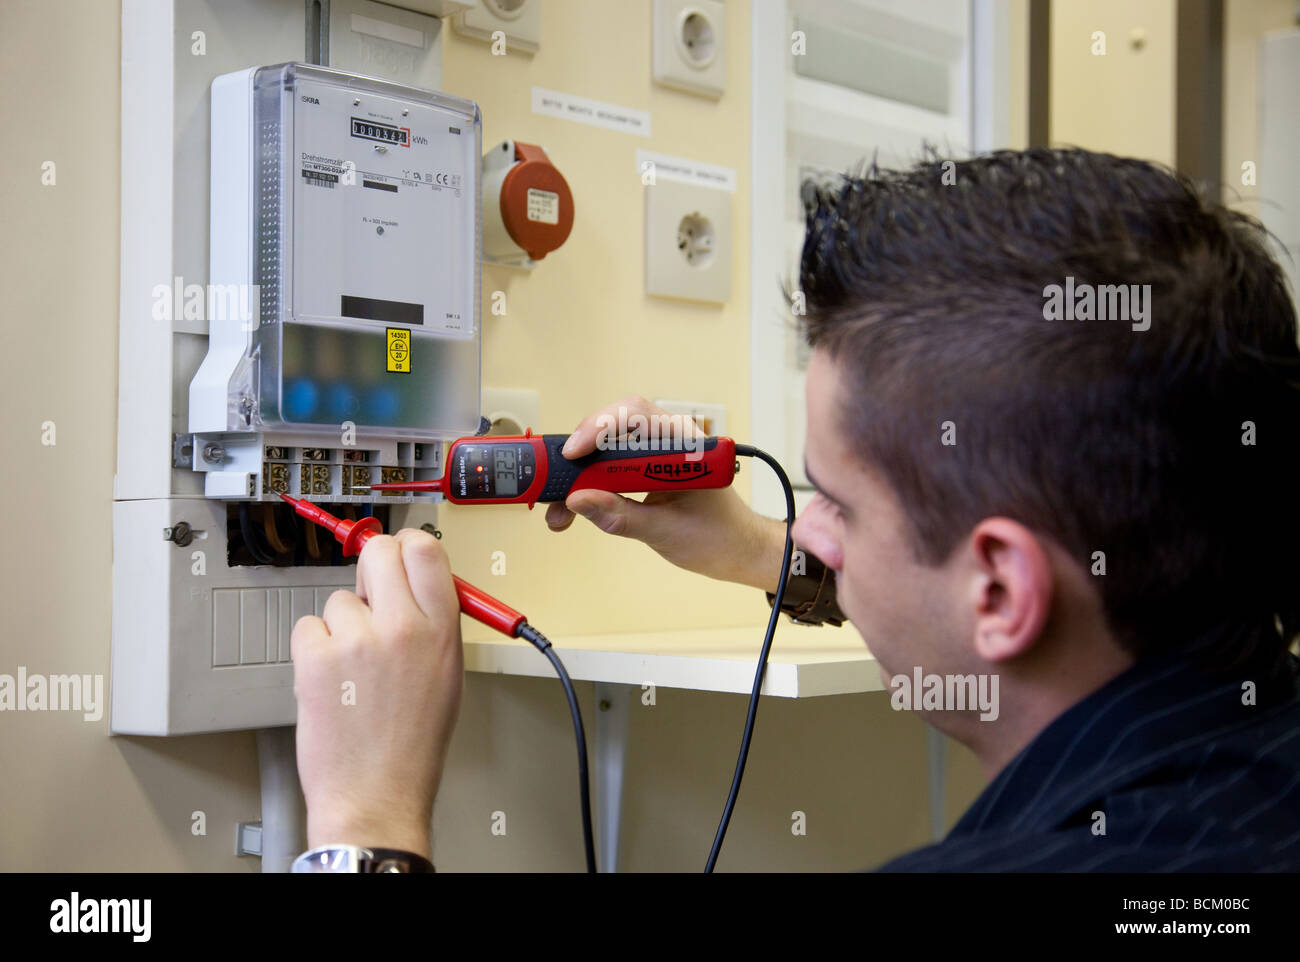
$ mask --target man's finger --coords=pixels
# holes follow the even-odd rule
[[[561,452],[569,460],[595,452],[600,434],[607,432],[611,440],[617,437],[621,413],[625,419],[635,414],[646,416],[656,413],[665,413],[641,396],[630,396],[601,408],[584,418],[571,435]]]
[[[402,529],[395,537],[401,549],[403,563],[413,598],[426,617],[433,618],[444,612],[459,610],[448,560],[445,552],[433,536],[419,529]]]
[[[336,636],[363,638],[368,635],[370,610],[364,601],[355,594],[345,589],[339,589],[332,593],[327,600],[322,613],[322,620],[326,629],[326,635],[331,637]],[[291,636],[291,654],[293,640]]]
[[[322,618],[312,615],[307,615],[298,619],[292,630],[291,637],[291,660],[297,663],[308,650],[321,644],[330,638],[330,631]]]
[[[561,502],[551,502],[547,508],[545,518],[547,525],[554,531],[563,531],[568,529],[576,516]]]
[[[405,607],[418,607],[411,591],[404,565],[401,545],[390,535],[377,535],[369,540],[362,550],[357,562],[357,593],[370,607],[372,611],[396,612]]]

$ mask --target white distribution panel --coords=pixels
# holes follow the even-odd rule
[[[122,246],[117,473],[115,477],[111,726],[114,733],[172,735],[292,724],[295,718],[289,639],[296,619],[320,611],[332,591],[355,584],[355,572],[324,531],[299,522],[276,495],[282,491],[323,503],[346,518],[372,510],[390,530],[434,521],[434,509],[403,495],[377,497],[365,488],[375,481],[437,476],[443,440],[475,432],[479,418],[479,113],[474,103],[408,84],[406,48],[424,50],[419,70],[436,73],[438,20],[364,0],[344,1],[381,78],[304,64],[307,6],[298,0],[124,0],[122,28]]]

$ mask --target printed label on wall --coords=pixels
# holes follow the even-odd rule
[[[655,178],[720,189],[732,193],[736,190],[735,169],[638,149],[636,153],[637,174],[645,181],[646,174],[652,169]]]
[[[532,90],[532,112],[647,137],[651,135],[651,116],[649,112],[603,102],[534,86]]]

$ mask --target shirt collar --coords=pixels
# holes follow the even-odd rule
[[[1260,712],[1295,696],[1295,658],[1288,656],[1291,677],[1285,685],[1271,685],[1257,672],[1242,670],[1225,677],[1210,677],[1179,654],[1147,656],[1057,717],[996,776],[952,830],[949,837],[959,837],[999,827],[1050,827],[1077,811],[1078,807],[1166,762],[1182,747],[1189,747],[1260,716]],[[1254,682],[1255,703],[1245,705],[1243,682]]]

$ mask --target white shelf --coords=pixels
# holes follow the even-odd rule
[[[731,628],[612,634],[550,638],[555,650],[573,680],[722,692],[750,693],[766,624]],[[794,698],[884,690],[877,663],[853,628],[847,625],[840,628],[796,626],[783,617],[778,625],[763,684],[762,694]],[[555,677],[551,663],[526,641],[501,637],[464,642],[465,670],[534,677]]]

